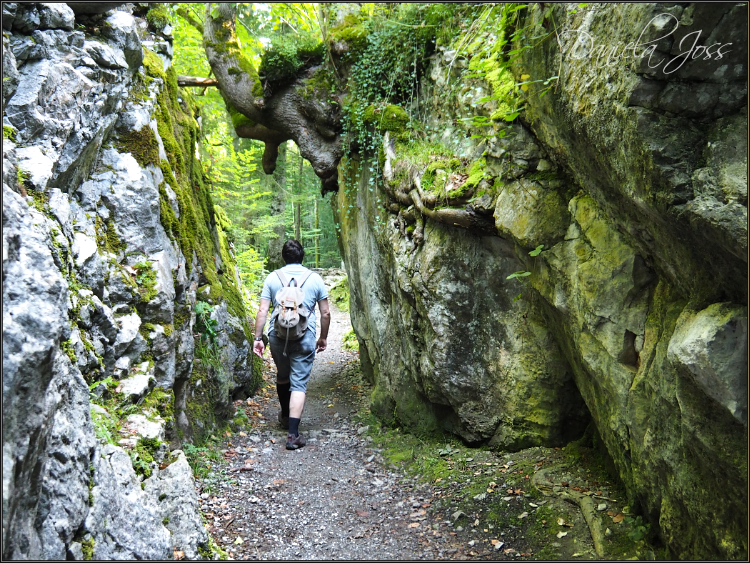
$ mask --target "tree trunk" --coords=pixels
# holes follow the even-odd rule
[[[315,267],[318,268],[320,267],[320,237],[319,228],[320,224],[319,222],[318,201],[316,196],[314,200],[314,210],[315,248]]]
[[[268,270],[272,271],[283,266],[284,262],[281,253],[285,241],[286,227],[284,220],[285,204],[285,194],[287,175],[286,176],[287,160],[287,151],[286,142],[279,147],[279,153],[281,165],[276,167],[273,177],[274,181],[278,184],[273,190],[273,197],[270,212],[273,217],[278,219],[278,223],[274,226],[273,230],[274,236],[268,241]]]
[[[295,236],[296,240],[300,241],[301,237],[301,204],[298,200],[295,207]]]

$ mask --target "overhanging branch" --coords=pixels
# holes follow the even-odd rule
[[[178,75],[177,80],[178,86],[185,87],[202,87],[219,86],[219,82],[214,78],[207,78],[188,76]]]

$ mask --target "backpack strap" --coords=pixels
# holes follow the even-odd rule
[[[301,278],[301,282],[298,283],[297,287],[301,288],[302,286],[312,274],[312,271],[308,270],[306,274]]]
[[[290,287],[291,281],[294,280],[297,288],[301,288],[313,272],[311,270],[307,270],[307,271],[299,282],[297,277],[293,277],[287,282],[286,276],[279,270],[275,271],[281,282],[283,287]]]
[[[282,270],[276,270],[275,272],[279,278],[282,284],[282,287],[287,287],[288,283],[285,276],[281,271]]]

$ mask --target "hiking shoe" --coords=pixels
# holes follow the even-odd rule
[[[283,429],[289,429],[289,416],[282,416],[281,410],[280,412],[279,410],[278,417],[278,421],[280,425]]]
[[[306,443],[305,438],[300,434],[295,437],[291,434],[288,434],[287,438],[286,447],[287,450],[292,450],[297,449],[303,447]]]

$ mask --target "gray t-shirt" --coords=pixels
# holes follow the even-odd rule
[[[316,273],[311,273],[302,287],[305,294],[305,299],[304,303],[311,313],[308,319],[308,330],[316,331],[316,318],[315,307],[319,300],[328,299],[328,293],[322,278]],[[283,286],[279,277],[275,272],[271,272],[266,279],[261,294],[261,299],[269,299],[275,309],[277,305],[275,298],[276,294]],[[287,282],[293,277],[301,278],[309,270],[300,264],[289,264],[281,268],[282,273],[285,275]],[[273,309],[268,317],[272,317]]]

